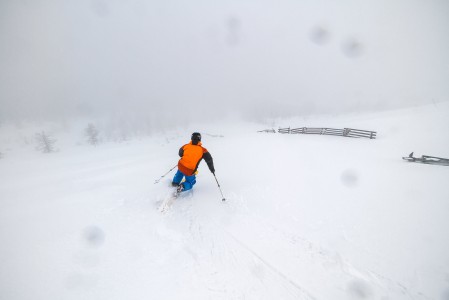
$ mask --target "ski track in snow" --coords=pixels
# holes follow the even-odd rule
[[[268,285],[281,287],[289,292],[285,297],[292,297],[292,299],[322,299],[316,297],[283,271],[263,257],[257,250],[249,246],[234,234],[212,219],[198,216],[192,212],[192,204],[185,207],[177,207],[179,213],[172,212],[171,217],[176,220],[183,217],[189,222],[189,242],[194,241],[209,245],[211,254],[201,259],[215,266],[221,266],[225,264],[230,264],[240,270],[232,272],[235,273],[245,272],[251,276],[260,280],[260,284],[265,286],[266,281],[259,275],[267,270],[272,273]],[[300,256],[305,256],[307,260],[314,262],[315,268],[319,266],[325,269],[338,269],[340,278],[343,273],[350,292],[355,298],[369,298],[373,292],[370,290],[374,287],[378,290],[387,290],[404,295],[408,298],[414,299],[418,296],[424,296],[418,292],[416,295],[411,294],[407,288],[401,283],[368,269],[359,269],[355,267],[347,260],[343,258],[338,254],[323,248],[300,236],[283,231],[273,224],[268,223],[256,215],[245,213],[246,222],[252,223],[252,227],[263,228],[271,233],[265,236],[266,240],[280,239],[282,243],[290,244],[290,251],[300,253]],[[198,254],[187,246],[183,249],[196,261],[196,274],[200,275],[198,269],[205,264],[200,262]],[[208,290],[223,293],[228,296],[227,289],[208,286]],[[251,261],[259,263],[259,267],[242,270],[242,265],[251,265]],[[242,299],[259,297],[252,297],[248,294],[241,294]],[[249,254],[245,260],[242,252]],[[234,214],[238,210],[238,206],[234,208]],[[216,294],[213,298],[220,298]],[[174,202],[182,201],[181,198]],[[261,247],[262,252],[265,247]]]
[[[257,223],[257,227],[270,228],[275,235],[289,241],[297,250],[304,254],[315,262],[323,266],[338,267],[341,273],[346,274],[349,279],[355,286],[362,285],[366,282],[377,285],[381,288],[387,287],[412,298],[414,298],[402,284],[386,277],[369,270],[361,270],[356,268],[337,254],[335,256],[329,255],[330,251],[321,248],[315,245],[306,239],[296,236],[291,236],[287,233],[281,231],[272,224],[267,224],[263,222],[255,216],[248,216],[253,223]],[[277,267],[266,260],[253,249],[239,239],[216,222],[210,219],[205,222],[210,225],[213,224],[216,230],[213,230],[214,239],[209,242],[211,243],[210,260],[215,261],[214,253],[217,244],[226,245],[233,244],[237,245],[231,249],[240,248],[253,256],[253,259],[259,262],[273,273],[277,284],[291,290],[291,296],[295,299],[318,299],[309,292],[293,279],[285,274]],[[202,233],[203,227],[197,217],[190,217],[189,231],[193,240],[199,239],[204,243],[204,237]],[[231,250],[227,247],[221,250],[219,261],[236,264],[236,260],[235,250]],[[199,264],[197,256],[188,248],[185,250],[190,253]],[[220,258],[226,255],[232,257],[232,259],[224,260]],[[361,297],[364,298],[364,292],[359,292]],[[223,254],[223,251],[228,252],[227,254]],[[258,276],[251,271],[252,275]],[[273,279],[270,284],[273,285]],[[220,238],[220,242],[216,241]],[[214,290],[212,287],[208,289]]]
[[[288,290],[292,299],[316,299],[307,292],[290,278],[289,278],[278,269],[273,266],[253,250],[216,222],[210,219],[206,220],[192,213],[191,209],[183,209],[179,215],[175,215],[177,220],[180,216],[188,218],[189,238],[187,243],[197,242],[208,246],[208,251],[205,249],[201,260],[197,259],[200,255],[193,251],[191,247],[187,246],[183,249],[195,260],[197,269],[208,263],[220,270],[226,265],[230,265],[238,270],[231,273],[246,273],[247,276],[254,277],[259,284],[265,287],[266,281],[260,273],[264,266],[272,272],[270,282],[271,286],[275,280],[278,284]],[[229,297],[227,286],[221,287],[217,287],[212,284],[207,286],[210,291],[214,291],[218,293],[214,298],[220,298],[220,294],[225,299]],[[245,293],[239,295],[233,295],[243,299],[252,298],[250,294]],[[259,267],[245,268],[241,266],[254,265],[256,262]],[[209,224],[205,227],[203,223]]]

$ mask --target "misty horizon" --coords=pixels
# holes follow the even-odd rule
[[[43,119],[113,116],[134,119],[147,119],[174,124],[200,119],[211,120],[236,113],[249,118],[280,117],[326,113],[340,113],[391,109],[449,100],[449,87],[446,82],[449,77],[449,4],[444,1],[381,1],[361,2],[350,0],[337,3],[322,1],[276,1],[211,3],[200,1],[162,3],[154,1],[27,1],[3,1],[0,5],[0,120]]]

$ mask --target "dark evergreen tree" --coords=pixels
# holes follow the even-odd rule
[[[41,133],[37,133],[36,135],[37,147],[38,150],[44,153],[50,153],[55,151],[55,147],[54,146],[56,142],[56,140],[54,139],[48,134],[43,131]]]
[[[95,146],[96,145],[99,143],[99,137],[98,139],[99,132],[95,126],[91,123],[90,122],[85,130],[85,134],[88,140],[88,143]]]

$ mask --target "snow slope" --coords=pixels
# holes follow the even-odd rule
[[[37,153],[31,145],[18,147],[8,128],[1,131],[3,157],[0,161],[0,299],[360,299],[449,299],[449,167],[407,163],[400,158],[414,151],[418,157],[422,154],[449,157],[449,102],[388,112],[357,115],[309,117],[258,124],[234,121],[197,125],[122,143],[104,143],[96,147],[69,142],[70,131],[60,132],[59,152],[48,154]],[[203,161],[195,190],[180,197],[165,216],[156,209],[170,193],[169,183],[173,173],[158,184],[152,183],[177,163],[177,149],[187,141],[192,131],[202,131],[204,145],[213,154],[218,178],[227,201],[223,203],[215,181]],[[322,136],[255,133],[272,126],[355,128],[378,131],[377,140]]]

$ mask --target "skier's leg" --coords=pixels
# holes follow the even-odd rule
[[[180,184],[184,176],[184,174],[178,170],[177,171],[173,179],[172,184],[174,186],[176,186]]]
[[[184,183],[183,184],[184,188],[183,191],[186,191],[192,189],[193,186],[196,182],[196,176],[194,175],[190,176],[187,176],[185,177],[186,179]]]

